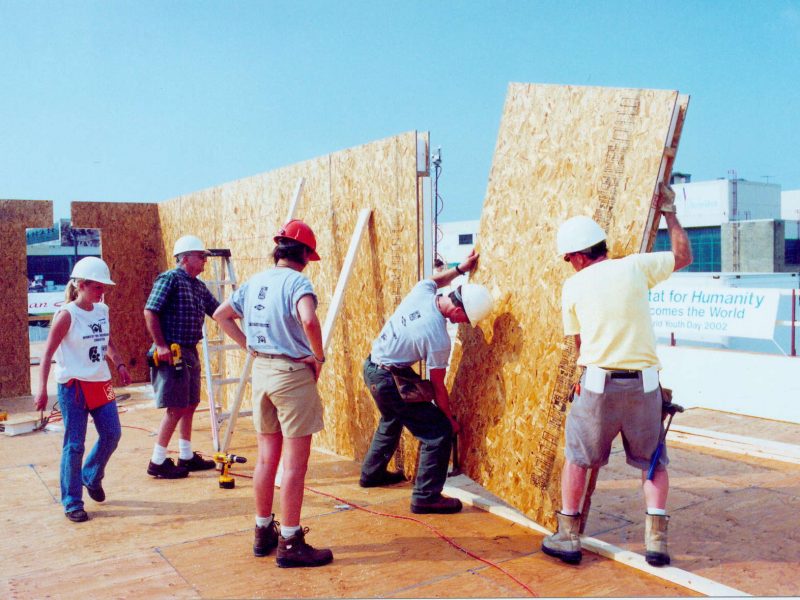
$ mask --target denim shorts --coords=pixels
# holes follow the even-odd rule
[[[186,346],[181,346],[182,369],[178,370],[172,365],[164,365],[150,369],[152,383],[154,390],[156,408],[186,408],[197,405],[200,401],[201,379],[201,370],[199,356],[196,347]]]

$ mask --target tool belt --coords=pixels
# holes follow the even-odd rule
[[[65,384],[69,387],[76,386],[80,388],[84,399],[87,410],[93,410],[111,402],[116,399],[115,393],[112,386],[111,381],[85,381],[73,378]]]
[[[430,402],[435,400],[435,390],[433,384],[430,380],[424,379],[409,366],[405,367],[382,365],[377,365],[381,368],[387,371],[391,374],[400,396],[403,401],[407,403],[415,403]]]

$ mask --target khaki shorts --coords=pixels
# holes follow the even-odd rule
[[[581,393],[575,396],[566,424],[566,436],[565,455],[570,462],[585,468],[599,467],[608,463],[612,443],[617,434],[621,432],[627,464],[643,470],[649,469],[651,457],[657,446],[662,429],[661,407],[662,401],[659,387],[650,392],[644,393],[641,376],[631,379],[616,379],[607,375],[603,393],[596,393],[586,389],[585,372],[581,379]],[[656,470],[663,470],[669,462],[665,447]]]
[[[313,372],[308,365],[285,358],[266,358],[258,357],[254,359],[252,374],[252,387],[253,421],[256,432],[264,434],[281,432],[287,438],[303,437],[321,431],[324,427],[322,406]]]

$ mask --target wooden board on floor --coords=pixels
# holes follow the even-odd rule
[[[462,427],[462,468],[476,481],[538,522],[555,528],[554,510],[560,506],[560,473],[563,456],[563,427],[574,370],[574,350],[563,336],[560,301],[561,286],[573,269],[556,254],[555,236],[560,223],[575,215],[591,215],[607,227],[610,255],[616,258],[639,250],[679,94],[673,91],[511,84],[505,105],[478,236],[481,261],[471,281],[487,285],[497,301],[493,314],[476,329],[461,326],[453,363],[458,365],[453,380],[452,403]]]
[[[38,200],[0,200],[0,275],[8,301],[4,308],[0,334],[0,398],[30,394],[31,388],[29,365],[28,316],[28,288],[26,228],[44,228],[53,226],[53,214],[52,201]]]

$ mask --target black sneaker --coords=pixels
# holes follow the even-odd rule
[[[101,484],[94,488],[84,484],[86,488],[88,495],[96,502],[101,503],[105,501],[106,497],[104,490]]]
[[[362,474],[359,481],[360,487],[366,488],[387,486],[407,481],[405,475],[402,471],[385,471],[376,476],[367,477]]]
[[[306,526],[289,538],[279,537],[276,561],[278,567],[286,568],[303,567],[310,567],[323,566],[333,561],[333,555],[331,549],[321,549],[317,550],[305,542],[304,537],[309,530]]]
[[[67,518],[71,521],[76,523],[88,521],[89,517],[87,513],[84,509],[77,509],[65,513],[66,518]]]
[[[185,467],[180,466],[176,466],[171,458],[167,458],[160,466],[150,461],[147,470],[147,474],[157,478],[174,479],[178,479],[187,477],[189,473]]]
[[[448,498],[440,495],[430,500],[418,500],[410,505],[411,512],[417,514],[450,514],[462,511],[462,504],[460,500],[456,498]]]
[[[178,460],[178,467],[186,468],[188,472],[195,471],[209,470],[215,468],[216,464],[214,460],[204,460],[197,452],[193,452],[192,458],[187,460],[181,459]]]
[[[263,557],[268,555],[278,546],[279,530],[279,523],[275,521],[273,513],[273,522],[266,526],[256,526],[254,531],[255,535],[254,539],[253,550],[254,556],[259,557]]]

